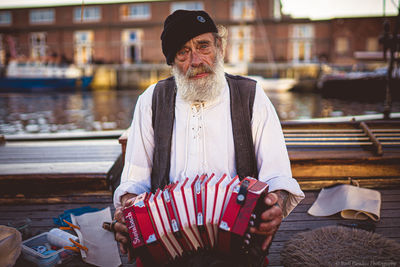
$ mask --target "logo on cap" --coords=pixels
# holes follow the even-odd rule
[[[203,23],[207,20],[203,19],[205,18],[199,15],[198,17],[197,15],[197,20],[202,23]]]

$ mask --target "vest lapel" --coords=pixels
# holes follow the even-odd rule
[[[153,193],[159,188],[164,188],[169,182],[170,163],[171,155],[171,147],[173,127],[175,116],[175,110],[176,88],[174,78],[170,77],[157,83],[153,93],[152,106],[152,114],[154,134],[154,145],[153,164],[151,178],[151,189]]]
[[[236,171],[240,178],[242,179],[247,176],[258,178],[258,173],[251,128],[251,120],[252,116],[256,82],[255,81],[238,76],[233,76],[226,73],[227,80],[229,85],[230,91],[231,115],[235,152],[235,159]]]

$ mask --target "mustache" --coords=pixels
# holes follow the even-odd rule
[[[197,67],[191,67],[187,70],[186,77],[188,78],[193,77],[199,74],[206,73],[213,73],[214,71],[212,67],[204,64],[201,65]]]

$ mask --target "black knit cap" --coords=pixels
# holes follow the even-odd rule
[[[161,35],[162,45],[162,50],[165,57],[168,65],[172,65],[176,54],[181,48],[185,43],[194,37],[200,35],[204,33],[213,32],[218,32],[217,28],[215,24],[209,15],[204,11],[177,10],[167,17],[164,23],[164,29]]]

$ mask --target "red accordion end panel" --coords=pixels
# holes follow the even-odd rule
[[[156,194],[144,193],[136,197],[132,205],[124,210],[124,214],[135,255],[146,265],[162,265],[172,260],[189,254],[200,249],[216,250],[222,253],[245,253],[255,246],[261,246],[256,237],[249,233],[249,227],[256,226],[259,222],[258,216],[266,209],[263,200],[268,191],[268,185],[251,177],[247,177],[241,181],[236,177],[232,179],[225,175],[217,178],[214,174],[210,176],[204,175],[193,178],[187,178],[183,181],[166,186],[163,190],[157,190]]]

